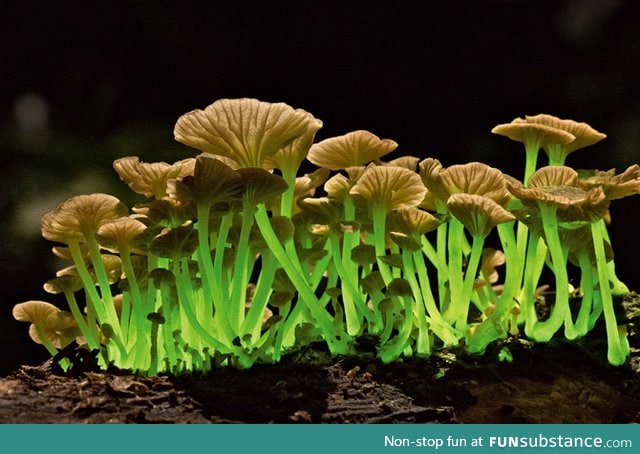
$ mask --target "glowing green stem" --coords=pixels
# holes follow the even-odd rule
[[[413,323],[412,311],[413,303],[413,298],[406,296],[402,297],[404,309],[404,318],[398,335],[389,342],[381,347],[379,351],[379,357],[383,363],[388,363],[399,357],[408,345],[407,342],[411,334],[411,330]]]
[[[542,322],[538,321],[533,328],[532,333],[532,338],[539,342],[548,342],[566,320],[568,312],[570,326],[566,326],[565,329],[573,328],[570,318],[569,303],[569,284],[566,266],[566,258],[559,238],[556,214],[556,206],[549,204],[543,203],[539,204],[546,241],[554,268],[555,280],[555,302],[548,319]]]
[[[463,290],[462,251],[462,243],[464,235],[464,226],[460,221],[453,217],[450,220],[448,244],[449,261],[448,266],[449,273],[448,280],[449,284],[450,300],[447,308],[443,312],[444,317],[450,324],[458,323],[460,317],[464,309]]]
[[[334,332],[330,316],[322,306],[311,289],[308,282],[286,253],[275,233],[268,217],[264,203],[259,203],[255,215],[255,220],[269,248],[285,271],[296,288],[303,302],[309,310],[315,319],[323,334],[330,350],[334,354],[347,353],[347,348],[346,339],[339,339]]]
[[[412,312],[412,316],[417,320],[418,332],[417,346],[416,349],[418,354],[426,355],[430,355],[430,343],[427,320],[425,309],[425,304],[423,298],[423,289],[421,289],[416,276],[416,271],[413,262],[413,255],[411,251],[404,249],[402,252],[403,268],[405,272],[405,276],[411,287],[416,303]]]
[[[473,237],[471,251],[468,259],[467,266],[464,277],[461,295],[461,303],[460,312],[455,327],[462,332],[466,333],[469,307],[471,300],[471,296],[473,292],[473,286],[477,275],[480,262],[482,256],[482,252],[484,244],[484,237],[480,235],[474,235]]]
[[[93,236],[87,235],[85,238],[89,249],[91,258],[96,276],[101,292],[105,307],[105,312],[110,324],[114,331],[115,336],[119,338],[121,334],[120,325],[113,301],[111,290],[106,271],[98,243]]]
[[[371,213],[373,225],[373,238],[378,267],[383,279],[387,285],[392,281],[393,277],[389,266],[380,259],[386,255],[386,220],[387,212],[385,207],[374,207],[371,208]]]
[[[609,285],[609,280],[604,243],[600,227],[593,223],[591,227],[594,249],[597,265],[597,270],[600,287],[608,344],[608,351],[607,355],[609,363],[616,366],[624,364],[629,353],[629,345],[625,334],[619,333],[613,303],[611,292]]]
[[[257,282],[251,305],[247,313],[241,328],[241,333],[246,334],[251,334],[253,342],[257,342],[262,324],[263,315],[268,303],[269,297],[272,291],[272,286],[277,266],[277,263],[271,253],[268,251],[262,254],[261,272]]]
[[[250,250],[249,239],[254,217],[255,204],[245,199],[243,203],[242,221],[239,240],[236,246],[236,257],[232,282],[231,303],[231,307],[229,311],[229,319],[234,332],[240,333],[240,329],[245,313],[246,291],[249,281],[249,270]]]

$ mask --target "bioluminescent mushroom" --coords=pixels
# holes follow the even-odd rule
[[[14,318],[30,322],[29,335],[54,355],[69,342],[98,353],[98,363],[103,369],[111,365],[147,374],[207,371],[213,366],[251,367],[256,361],[276,362],[287,352],[322,340],[332,355],[358,353],[363,339],[376,339],[376,353],[383,362],[410,355],[430,355],[437,348],[458,346],[479,354],[496,340],[524,333],[535,341],[548,341],[563,325],[568,339],[584,336],[604,317],[611,364],[622,364],[630,352],[624,329],[617,325],[612,296],[629,290],[615,275],[613,253],[606,225],[610,201],[640,193],[640,166],[634,164],[622,173],[594,171],[579,173],[562,165],[569,153],[605,138],[587,125],[546,115],[529,116],[495,127],[493,132],[523,143],[527,154],[523,183],[480,161],[444,167],[437,159],[402,156],[386,160],[398,143],[361,130],[313,143],[323,123],[308,112],[285,105],[245,98],[220,100],[181,116],[174,127],[175,139],[204,153],[178,162],[143,162],[133,155],[116,160],[113,167],[132,191],[147,199],[130,209],[116,198],[105,194],[80,195],[67,200],[42,218],[42,236],[57,243],[53,254],[74,264],[61,269],[44,285],[47,293],[64,293],[70,313],[38,300],[15,306]],[[555,291],[540,294],[545,268],[555,275]],[[546,151],[551,166],[536,171],[538,149]],[[569,268],[580,271],[579,288],[569,287]],[[305,158],[320,168],[297,175]],[[498,245],[495,250],[483,248],[489,236]],[[549,315],[536,313],[536,306],[549,308]],[[498,278],[494,267],[507,265]],[[67,359],[61,359],[62,368],[71,366]],[[504,348],[501,358],[511,358]]]
[[[54,210],[44,215],[41,224],[43,238],[68,245],[71,256],[87,291],[89,303],[97,315],[100,324],[108,323],[114,326],[116,337],[120,334],[119,324],[112,298],[109,279],[104,264],[98,243],[95,236],[97,231],[103,224],[128,215],[128,209],[122,202],[115,197],[105,194],[92,194],[75,196],[62,203]],[[91,256],[91,263],[95,272],[101,295],[97,292],[82,253],[81,244],[85,244]]]
[[[29,333],[33,341],[44,346],[53,357],[58,353],[58,348],[63,348],[71,342],[80,334],[76,322],[70,313],[61,310],[50,303],[44,301],[33,300],[20,303],[15,305],[12,312],[13,317],[18,321],[31,323]],[[66,369],[71,364],[65,359],[60,362],[61,366]]]
[[[530,179],[528,188],[523,188],[508,184],[510,191],[526,205],[535,209],[539,214],[545,241],[553,264],[553,269],[556,279],[556,299],[548,320],[541,322],[537,320],[532,299],[534,280],[526,280],[529,271],[525,269],[525,277],[523,310],[527,321],[525,327],[527,334],[538,341],[548,341],[564,322],[566,337],[573,338],[576,334],[568,304],[569,294],[569,283],[566,265],[567,254],[560,241],[558,231],[562,224],[579,222],[594,223],[603,217],[607,211],[609,203],[601,188],[592,188],[588,192],[578,186],[578,174],[571,168],[560,166],[549,166],[538,170]],[[537,235],[532,235],[528,250],[527,266],[536,268],[542,258],[536,252]],[[603,294],[609,292],[607,279],[607,288],[602,290]],[[608,323],[615,323],[615,319]]]
[[[380,166],[375,166],[368,169],[351,189],[350,194],[365,204],[373,224],[372,241],[376,249],[376,253],[379,258],[386,256],[386,218],[391,211],[401,208],[418,206],[424,198],[426,190],[418,174],[402,167]],[[379,261],[380,272],[387,283],[393,279],[388,268],[383,262]]]
[[[568,155],[577,150],[594,144],[606,138],[605,134],[599,132],[586,123],[567,119],[561,119],[551,115],[545,114],[540,114],[532,116],[525,116],[525,122],[528,123],[545,125],[569,133],[575,137],[572,141],[565,143],[551,143],[543,144],[542,147],[548,156],[550,166],[563,166]]]
[[[390,139],[381,139],[371,132],[364,130],[357,130],[344,135],[326,139],[313,145],[309,151],[307,159],[319,167],[327,168],[331,170],[341,170],[350,167],[357,167],[365,165],[380,158],[396,149],[398,145],[396,142]]]
[[[491,130],[492,133],[508,137],[512,140],[523,143],[526,157],[523,181],[526,186],[530,177],[537,169],[537,160],[539,151],[541,148],[553,145],[564,145],[575,140],[575,136],[569,132],[551,125],[529,121],[521,118],[516,118],[510,123],[498,125]]]
[[[447,207],[451,213],[469,232],[472,238],[471,250],[467,261],[467,265],[463,275],[461,257],[454,257],[455,249],[451,249],[450,267],[452,287],[451,292],[451,301],[449,309],[445,314],[445,318],[454,322],[456,328],[463,332],[466,332],[469,305],[483,250],[485,239],[496,226],[503,223],[515,221],[515,216],[493,200],[485,196],[476,194],[459,193],[450,195],[447,201]],[[462,276],[462,284],[457,283],[458,276]]]
[[[144,163],[135,155],[116,159],[112,165],[122,180],[135,192],[149,198],[161,199],[167,195],[167,184],[169,180],[179,178],[193,173],[195,162],[193,158],[182,160],[172,164],[164,162]]]
[[[310,125],[317,124],[317,120],[309,113],[301,109],[295,109],[283,103],[270,103],[248,98],[219,100],[202,110],[194,110],[180,117],[175,125],[174,134],[176,140],[188,146],[210,154],[223,156],[232,159],[241,167],[263,167],[267,159],[273,157],[282,149],[309,130]]]

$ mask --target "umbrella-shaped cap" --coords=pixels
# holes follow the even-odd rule
[[[234,160],[241,167],[263,167],[266,159],[273,156],[281,149],[306,132],[311,125],[318,121],[309,113],[301,109],[295,109],[284,103],[271,103],[248,98],[241,99],[220,99],[202,110],[194,110],[181,116],[175,125],[174,134],[176,140],[186,145],[204,152],[227,157]]]
[[[362,166],[383,156],[389,153],[397,148],[398,144],[394,141],[390,139],[381,139],[374,134],[365,130],[357,130],[344,135],[326,139],[312,146],[308,155],[308,159],[315,165],[333,170],[339,170],[354,167]]]
[[[97,194],[75,196],[62,203],[54,210],[44,215],[41,223],[42,235],[46,239],[63,243],[74,241],[82,242],[86,236],[94,234],[103,224],[128,215],[128,208],[113,195]]]

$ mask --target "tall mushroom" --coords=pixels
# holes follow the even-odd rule
[[[120,337],[121,332],[115,307],[113,303],[109,280],[107,273],[96,237],[97,230],[106,223],[128,215],[128,209],[122,202],[115,197],[105,194],[96,194],[75,196],[62,203],[54,210],[44,215],[41,224],[43,237],[51,241],[67,244],[72,258],[88,294],[88,302],[97,315],[100,324],[109,323],[114,329],[115,340]],[[81,246],[83,243],[89,252],[100,290],[100,296],[96,290],[93,280],[86,265]]]

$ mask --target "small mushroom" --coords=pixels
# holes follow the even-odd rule
[[[71,241],[81,242],[86,241],[88,237],[92,237],[103,224],[128,215],[128,209],[122,202],[115,197],[105,194],[92,194],[75,196],[62,203],[54,210],[43,215],[41,224],[43,237],[51,241],[67,244]]]
[[[551,115],[545,114],[541,114],[533,116],[525,116],[525,122],[535,124],[540,124],[550,126],[559,130],[565,131],[573,135],[575,139],[569,142],[563,144],[555,143],[549,143],[542,145],[549,158],[549,165],[564,165],[567,156],[571,153],[577,150],[594,144],[606,138],[605,134],[599,132],[586,123],[576,121],[567,119],[561,119]]]
[[[501,206],[506,206],[511,199],[509,192],[506,187],[504,174],[499,170],[482,163],[476,162],[460,165],[454,165],[444,169],[438,160],[431,158],[427,158],[420,163],[420,175],[424,184],[433,195],[442,203],[447,201],[452,194],[460,193],[481,195],[491,199]]]
[[[193,174],[195,161],[193,158],[183,160],[170,164],[163,162],[145,163],[135,156],[129,156],[114,160],[113,166],[121,179],[135,192],[149,198],[161,199],[166,196],[167,188],[167,184],[169,180],[179,178]]]
[[[537,123],[531,122],[521,118],[516,118],[511,123],[505,124],[501,124],[492,129],[492,133],[505,136],[512,140],[524,143],[526,156],[525,172],[523,181],[526,183],[530,177],[536,170],[538,153],[541,148],[551,145],[565,145],[575,140],[577,138],[571,133],[547,124]]]
[[[379,158],[389,153],[397,148],[398,144],[394,141],[390,139],[381,139],[377,136],[365,130],[357,130],[344,135],[326,139],[312,146],[307,157],[309,161],[318,166],[334,170],[339,170],[354,167],[362,166]]]
[[[427,191],[418,174],[402,167],[380,166],[375,166],[368,169],[351,189],[350,194],[365,201],[369,209],[381,209],[387,211],[409,207],[415,207],[422,202]]]
[[[52,356],[57,353],[57,348],[63,348],[71,342],[79,335],[79,331],[71,314],[61,310],[55,306],[45,301],[32,300],[14,305],[12,315],[16,320],[31,323],[29,330],[29,334],[34,342],[41,344],[47,349]]]
[[[460,193],[451,195],[447,202],[447,206],[451,213],[468,229],[472,236],[478,236],[487,237],[490,232],[496,225],[506,222],[514,221],[516,217],[490,198],[481,195]]]

